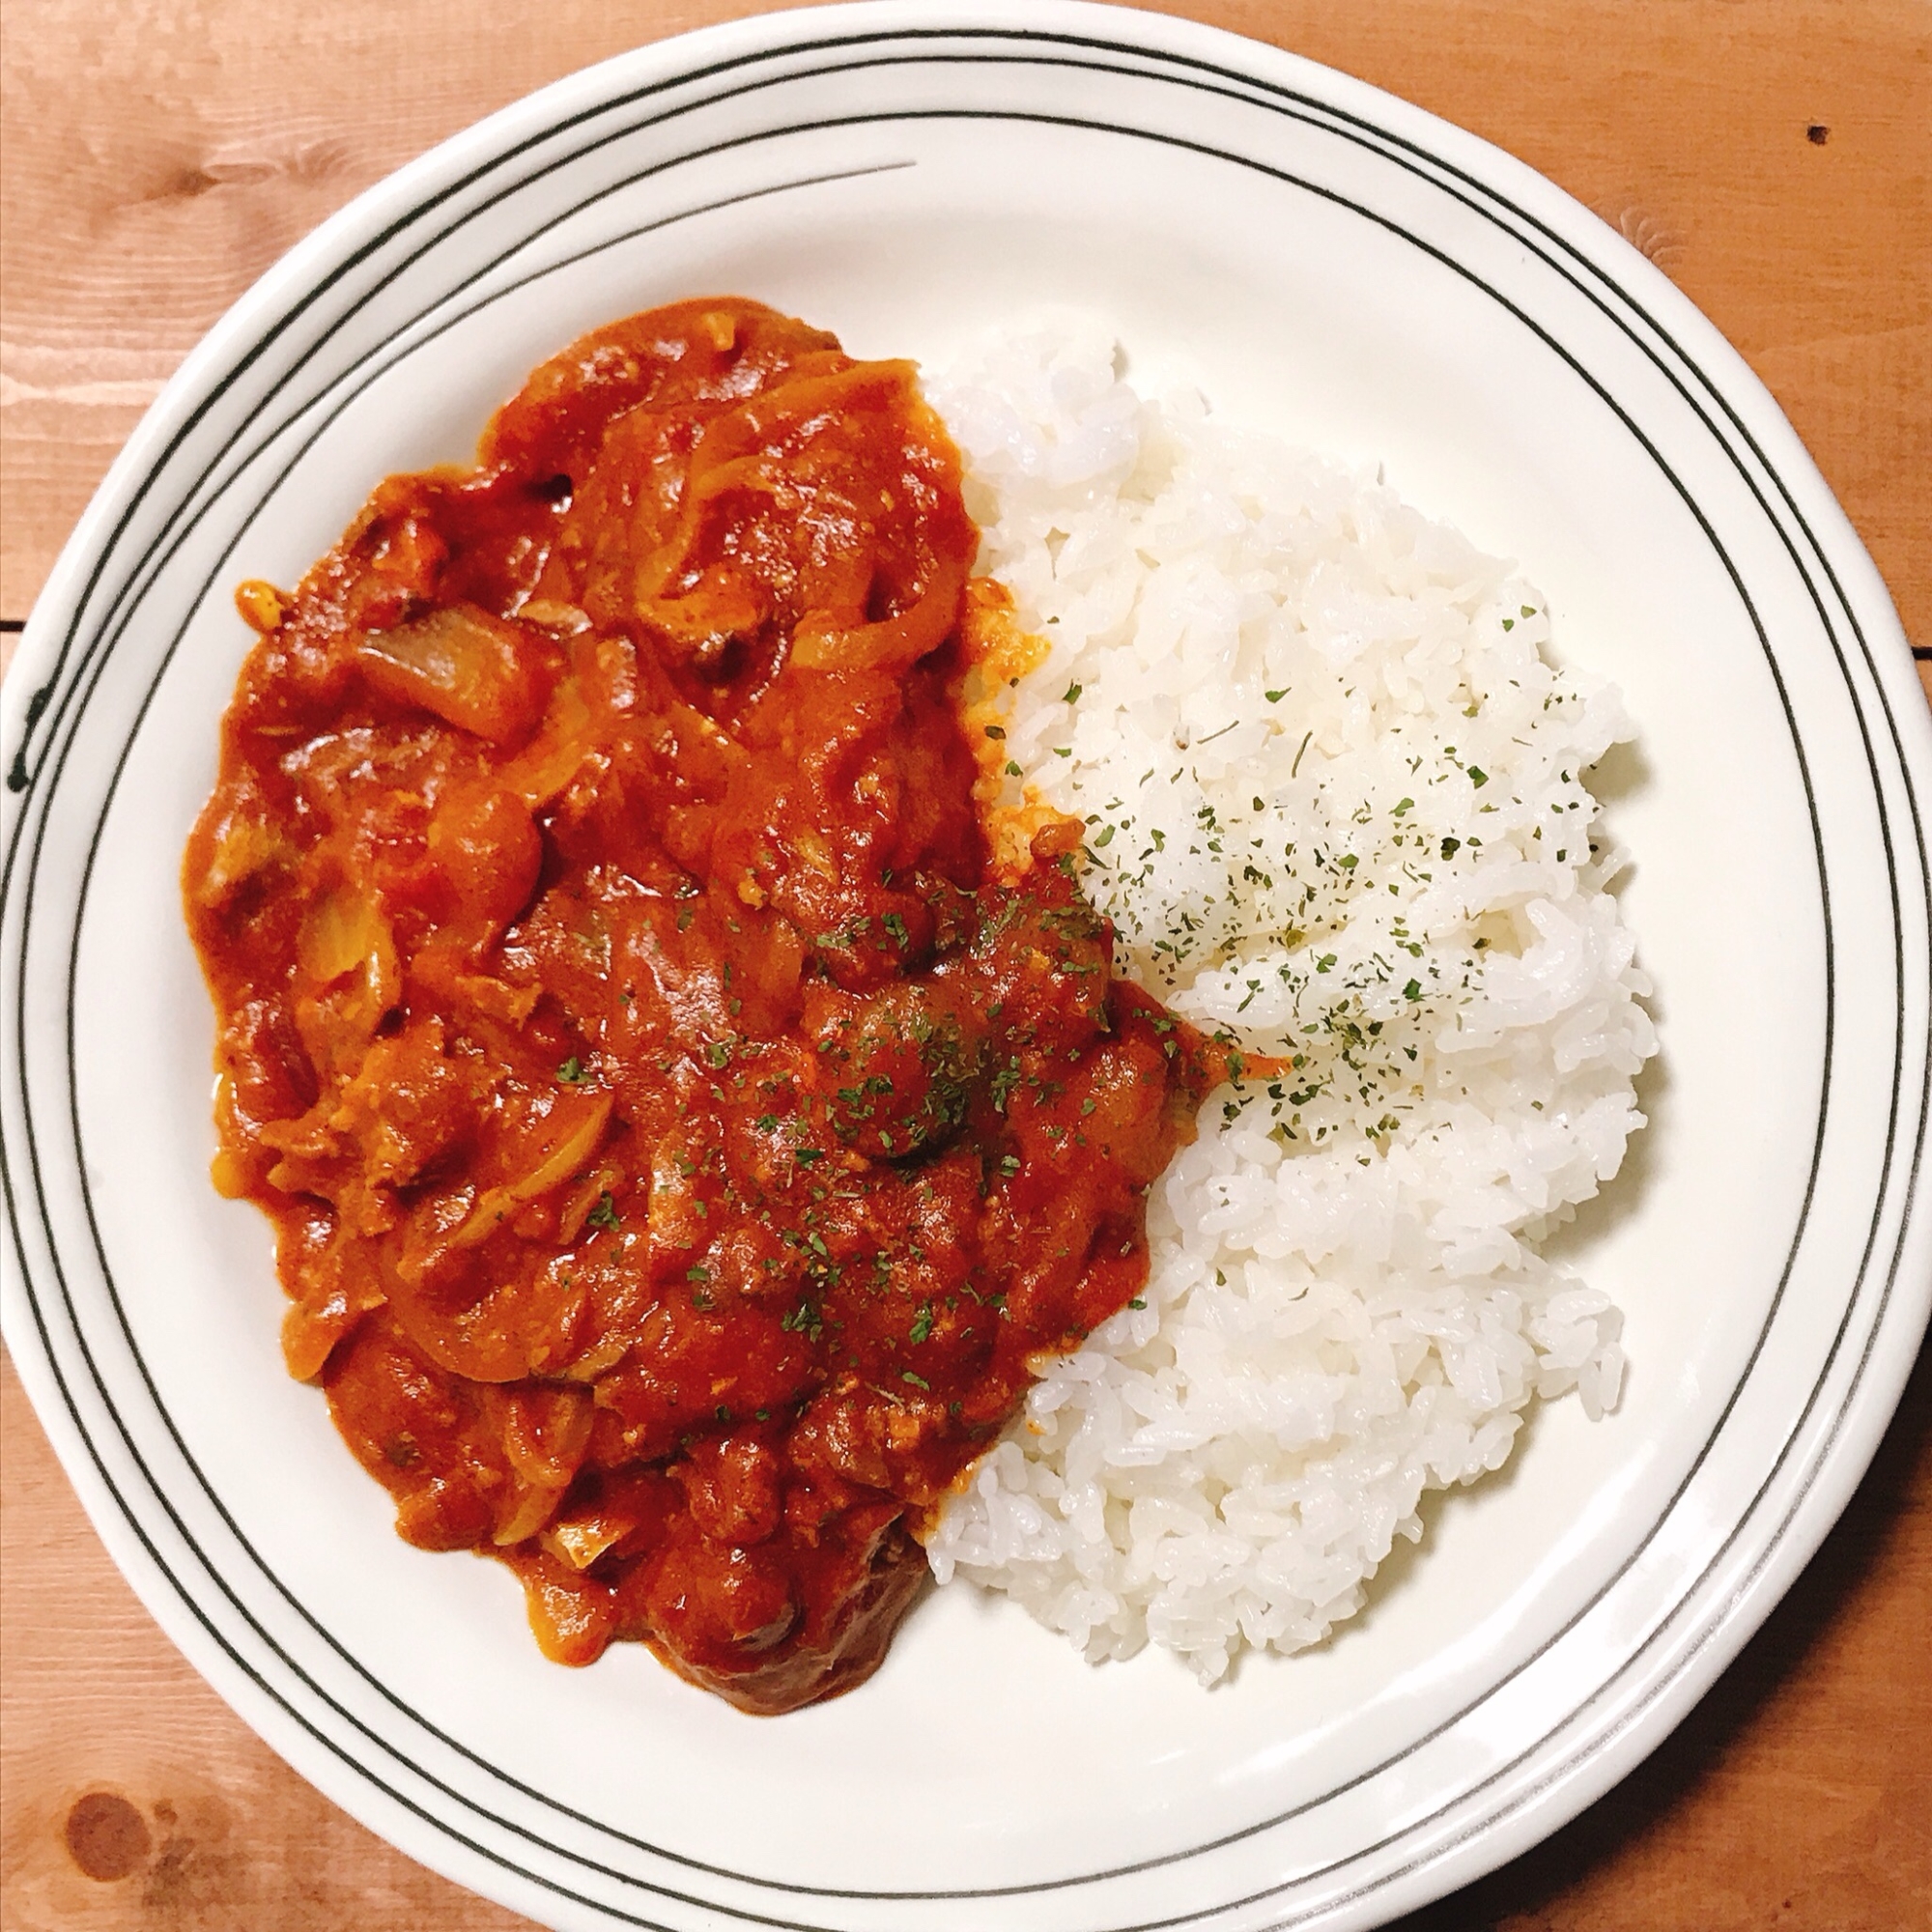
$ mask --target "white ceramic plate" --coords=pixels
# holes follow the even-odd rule
[[[361,199],[278,266],[202,344],[130,442],[53,575],[6,692],[5,1003],[6,1331],[38,1408],[104,1539],[162,1625],[245,1719],[329,1796],[425,1863],[556,1926],[1042,1932],[1368,1924],[1463,1882],[1560,1824],[1653,1748],[1740,1646],[1829,1528],[1881,1435],[1925,1322],[1932,1229],[1921,1198],[1928,1071],[1927,720],[1895,617],[1868,559],[1773,402],[1706,322],[1630,248],[1545,181],[1478,141],[1366,87],[1279,53],[1160,17],[1067,5],[939,2],[767,17],[651,48],[565,81],[448,144]],[[1665,1043],[1631,1168],[1566,1241],[1628,1312],[1632,1373],[1621,1411],[1593,1428],[1570,1402],[1545,1410],[1507,1477],[1435,1510],[1428,1544],[1324,1651],[1251,1663],[1212,1694],[1164,1658],[1094,1670],[1010,1607],[955,1589],[926,1600],[871,1685],[782,1721],[748,1720],[625,1646],[581,1674],[539,1659],[506,1571],[403,1547],[384,1496],[339,1447],[319,1397],[282,1375],[268,1229],[208,1186],[211,1017],[177,907],[178,856],[214,771],[217,723],[246,641],[228,598],[239,578],[296,579],[386,471],[468,457],[482,420],[534,362],[589,325],[697,291],[751,294],[837,329],[854,352],[943,358],[966,334],[1053,300],[1110,316],[1141,373],[1195,380],[1220,410],[1365,462],[1545,588],[1562,651],[1620,681],[1642,738],[1603,779],[1636,867],[1625,894]]]

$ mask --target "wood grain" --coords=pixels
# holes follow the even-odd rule
[[[1314,0],[1193,0],[1171,8],[1311,55],[1444,114],[1536,165],[1618,227],[1716,320],[1778,397],[1880,564],[1914,640],[1932,646],[1932,18],[1923,0],[1386,0],[1371,10]],[[279,253],[353,194],[445,135],[550,79],[639,43],[757,8],[728,0],[153,0],[110,10],[92,0],[17,0],[0,18],[0,618],[21,618],[89,496],[148,401],[208,326]],[[1699,1710],[1626,1785],[1530,1856],[1406,1922],[1408,1931],[1892,1928],[1932,1924],[1932,1358],[1924,1358],[1871,1475],[1805,1577]],[[154,1927],[272,1932],[490,1932],[523,1922],[437,1879],[365,1833],[292,1774],[223,1707],[150,1622],[93,1537],[7,1365],[0,1382],[0,1923],[22,1932]]]

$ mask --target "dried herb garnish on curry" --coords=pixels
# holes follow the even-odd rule
[[[994,866],[961,713],[998,594],[968,581],[978,536],[962,506],[958,457],[904,362],[854,362],[830,336],[749,301],[675,305],[600,329],[541,367],[486,430],[476,469],[390,477],[292,596],[248,583],[237,601],[259,634],[223,728],[219,780],[185,859],[186,910],[219,1013],[217,1183],[266,1209],[278,1235],[289,1369],[325,1386],[337,1426],[418,1546],[494,1552],[518,1572],[543,1649],[575,1663],[628,1636],[748,1711],[780,1712],[850,1688],[872,1670],[921,1581],[923,1520],[1017,1408],[1038,1353],[1070,1348],[1145,1284],[1144,1197],[1227,1065],[1221,1052],[1112,973],[1111,937],[1070,876],[1078,827],[1049,823],[1015,866]]]

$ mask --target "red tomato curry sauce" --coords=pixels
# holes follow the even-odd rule
[[[1225,1066],[1217,1050],[1111,972],[1111,934],[1075,889],[1065,826],[1041,834],[1024,877],[994,878],[961,721],[962,620],[977,534],[961,504],[959,459],[905,362],[855,362],[831,336],[741,299],[674,305],[599,329],[541,367],[486,430],[476,469],[390,477],[292,596],[253,582],[237,599],[259,633],[223,727],[219,780],[185,858],[186,910],[219,1013],[217,1184],[263,1207],[276,1226],[290,1371],[321,1383],[351,1450],[394,1497],[400,1534],[421,1548],[493,1552],[519,1574],[544,1651],[577,1663],[628,1637],[746,1710],[777,1713],[850,1688],[873,1669],[924,1575],[919,1529],[1018,1407],[1038,1353],[1070,1349],[1146,1282],[1144,1198]]]

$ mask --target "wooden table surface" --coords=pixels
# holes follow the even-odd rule
[[[1932,5],[1922,0],[1176,0],[1177,11],[1314,56],[1463,124],[1538,167],[1611,222],[1671,275],[1744,353],[1795,423],[1885,574],[1915,645],[1932,648]],[[5,235],[0,236],[0,616],[14,633],[92,490],[162,381],[230,301],[322,216],[436,141],[552,78],[635,44],[757,8],[722,0],[15,0],[3,18]],[[1807,1573],[1702,1706],[1627,1783],[1538,1850],[1406,1922],[1410,1932],[1495,1926],[1638,1932],[1932,1927],[1932,1355],[1922,1355],[1903,1406],[1858,1496]],[[151,1926],[231,1932],[492,1932],[525,1922],[433,1876],[360,1829],[288,1770],[207,1689],[148,1619],[95,1540],[7,1364],[0,1371],[0,1923],[11,1932]]]

